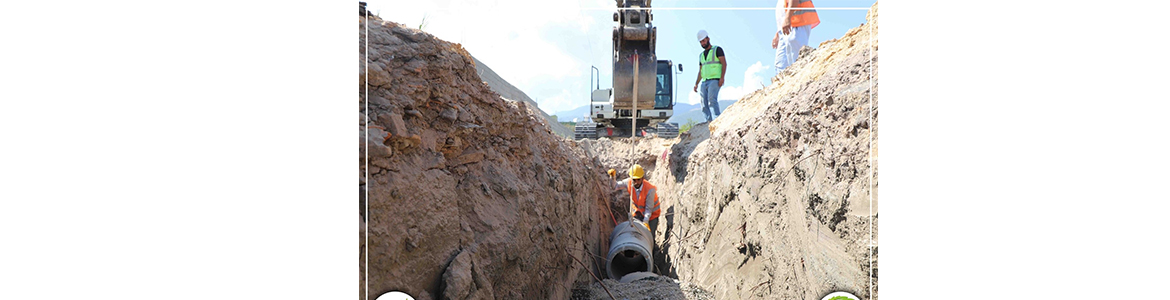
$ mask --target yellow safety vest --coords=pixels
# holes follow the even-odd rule
[[[717,79],[721,78],[723,65],[719,61],[716,56],[719,46],[712,45],[710,50],[707,51],[707,55],[700,54],[701,76],[703,80],[712,79]]]

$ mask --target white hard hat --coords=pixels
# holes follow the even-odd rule
[[[698,41],[702,41],[703,39],[708,37],[708,35],[706,31],[704,30],[699,30],[697,35]]]

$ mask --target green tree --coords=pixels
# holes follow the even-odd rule
[[[690,118],[688,118],[686,123],[680,126],[679,131],[679,133],[684,133],[688,131],[694,127],[697,123],[697,122]]]

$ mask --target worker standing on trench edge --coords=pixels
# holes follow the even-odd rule
[[[727,62],[722,48],[721,47],[710,44],[710,38],[705,30],[700,30],[697,35],[700,45],[705,50],[700,53],[699,70],[695,86],[693,90],[700,93],[703,110],[707,123],[713,120],[712,112],[708,108],[713,109],[715,119],[720,115],[720,111],[718,101],[718,94],[719,90],[724,83]]]
[[[643,179],[645,171],[639,164],[634,164],[628,171],[630,178],[622,181],[614,181],[614,185],[615,189],[625,189],[630,196],[631,202],[631,207],[633,218],[638,220],[647,224],[651,232],[651,240],[653,240],[658,223],[657,219],[660,214],[660,203],[657,193],[656,187]],[[616,175],[616,171],[610,168],[607,172],[613,180]]]
[[[811,29],[820,24],[819,18],[811,0],[778,0],[776,10],[776,18],[778,29],[772,41],[772,46],[775,50],[775,65],[777,74],[797,60],[801,48],[807,45]]]

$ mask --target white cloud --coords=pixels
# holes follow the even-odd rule
[[[382,18],[416,28],[426,15],[424,30],[444,40],[462,44],[472,55],[492,68],[498,75],[526,93],[530,98],[539,99],[541,109],[548,113],[571,109],[588,104],[590,66],[597,66],[601,72],[601,88],[608,88],[611,69],[609,64],[610,34],[613,25],[610,16],[615,3],[611,0],[546,1],[538,2],[511,0],[491,1],[473,0],[421,1],[370,0],[368,6],[372,12],[379,13]]]
[[[770,79],[765,78],[770,69],[762,64],[762,62],[758,61],[745,70],[743,83],[738,86],[731,86],[726,83],[720,90],[718,99],[722,100],[737,100],[750,93],[770,84]]]
[[[576,96],[567,89],[562,89],[560,93],[550,98],[544,98],[534,99],[537,103],[539,108],[549,114],[552,114],[556,112],[570,110],[586,103],[576,103],[573,101]]]
[[[719,100],[737,100],[750,93],[770,84],[770,79],[766,78],[771,70],[761,62],[757,61],[746,69],[744,75],[744,81],[738,86],[734,86],[725,81],[724,86],[720,88],[718,96]],[[688,95],[688,103],[693,104],[699,104],[701,100],[700,94],[691,90]]]
[[[755,87],[753,90],[761,88],[769,84],[771,80],[764,78],[770,70],[769,67],[763,65],[761,61],[757,61],[756,63],[750,66],[745,72],[744,86],[750,86]]]

